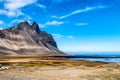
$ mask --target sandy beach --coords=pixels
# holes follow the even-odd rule
[[[6,56],[8,57],[1,57],[0,60],[0,64],[2,64],[4,69],[0,70],[0,80],[120,80],[120,64],[116,63],[105,63],[95,62],[81,61],[77,61],[62,59],[47,57],[36,57],[38,58],[31,56],[33,57],[28,56],[30,57],[21,56],[23,57],[15,57],[15,56],[10,57]]]

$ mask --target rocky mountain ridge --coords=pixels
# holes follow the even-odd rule
[[[62,52],[59,50],[58,51],[57,45],[51,34],[46,33],[48,32],[42,31],[39,29],[39,25],[35,22],[31,23],[33,24],[31,26],[27,21],[23,21],[25,22],[22,22],[17,25],[10,28],[5,29],[1,30],[0,31],[0,54],[38,54],[53,53],[64,53]]]

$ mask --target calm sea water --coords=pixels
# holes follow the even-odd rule
[[[120,63],[120,58],[117,57],[120,57],[120,52],[68,52],[66,53],[71,54],[77,56],[90,56],[87,58],[69,58],[72,60],[83,60],[88,61],[101,62],[113,62]],[[90,58],[92,57],[108,57],[106,58]],[[112,57],[112,58],[111,59],[111,57]]]

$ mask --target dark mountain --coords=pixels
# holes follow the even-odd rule
[[[46,33],[48,32],[42,31],[40,30],[38,24],[35,22],[34,21],[32,25],[31,25],[26,21],[24,22],[22,22],[17,25],[18,26],[13,26],[13,27],[1,30],[0,31],[0,54],[42,54],[51,53],[55,54],[56,53],[64,53],[60,51],[59,51],[57,47],[57,45],[51,34]]]

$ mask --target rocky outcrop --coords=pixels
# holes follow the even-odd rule
[[[42,31],[40,30],[38,24],[35,22],[34,21],[32,25],[31,25],[26,21],[24,22],[22,22],[17,25],[10,28],[5,29],[1,30],[0,31],[0,54],[38,54],[53,53],[62,53],[62,52],[58,50],[57,45],[51,34],[46,33],[48,32]]]

